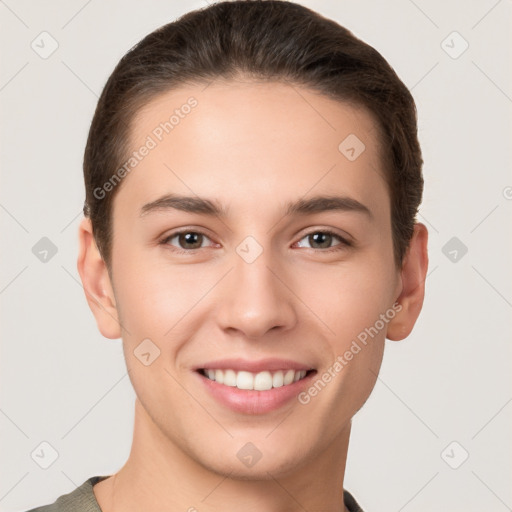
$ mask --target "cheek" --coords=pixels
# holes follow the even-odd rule
[[[205,268],[192,269],[177,265],[172,266],[165,262],[147,261],[143,262],[142,258],[126,258],[117,258],[115,279],[116,299],[122,323],[134,338],[146,337],[157,340],[164,340],[169,333],[198,303],[216,281],[216,275],[212,275],[212,271]]]
[[[314,275],[314,279],[309,279],[308,284],[302,284],[300,295],[311,309],[327,326],[331,336],[339,340],[342,345],[359,334],[364,329],[373,326],[378,319],[380,314],[384,313],[392,304],[392,295],[394,287],[395,277],[391,263],[387,264],[378,258],[362,259],[358,262],[320,268]]]
[[[317,308],[323,321],[331,330],[326,339],[326,352],[330,351],[328,367],[323,370],[334,376],[330,400],[326,401],[331,404],[346,404],[340,411],[342,421],[345,417],[343,415],[348,409],[353,414],[362,407],[374,387],[382,362],[387,326],[387,322],[381,318],[383,314],[388,321],[395,315],[385,316],[390,307],[390,280],[386,278],[382,268],[376,267],[365,266],[359,270],[354,266],[346,270],[340,270],[331,276],[331,293],[322,295],[318,294]]]

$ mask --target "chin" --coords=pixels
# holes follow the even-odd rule
[[[296,451],[290,445],[290,453],[287,454],[280,451],[278,457],[275,450],[258,450],[255,446],[250,443],[245,443],[242,447],[233,451],[230,449],[223,450],[222,455],[222,460],[214,459],[220,455],[216,454],[211,454],[213,460],[205,460],[204,457],[197,459],[199,463],[204,466],[207,470],[225,477],[236,480],[248,481],[252,480],[257,481],[267,481],[284,476],[287,474],[297,470],[307,460],[300,460]],[[251,454],[254,458],[251,460]]]

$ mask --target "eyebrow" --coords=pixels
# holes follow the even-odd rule
[[[214,201],[209,199],[196,196],[186,196],[174,194],[167,194],[141,207],[140,218],[151,212],[162,211],[173,209],[198,214],[210,216],[215,216],[223,218],[227,217],[227,210]],[[298,215],[305,215],[334,210],[341,211],[361,213],[373,219],[372,213],[369,208],[357,200],[347,196],[316,196],[308,199],[300,199],[294,202],[290,202],[286,203],[286,211],[285,216]]]

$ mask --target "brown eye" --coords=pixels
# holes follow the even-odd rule
[[[332,243],[333,237],[331,234],[323,232],[319,232],[308,235],[308,240],[313,246],[313,248],[329,248],[331,243]],[[317,243],[318,247],[314,247]]]
[[[331,231],[327,230],[318,230],[310,233],[304,236],[302,240],[308,240],[309,248],[316,249],[324,249],[323,253],[331,250],[335,250],[342,249],[346,247],[351,245],[350,243],[339,235]],[[332,243],[336,240],[338,240],[338,243]]]
[[[179,252],[187,252],[187,250],[192,250],[202,248],[204,240],[209,238],[202,233],[191,231],[180,231],[172,234],[165,238],[161,243],[163,245],[169,245],[175,250]],[[177,244],[170,242],[177,238]]]
[[[189,249],[195,249],[201,247],[203,235],[199,233],[191,232],[187,232],[185,233],[181,233],[177,235],[179,243],[182,248]]]

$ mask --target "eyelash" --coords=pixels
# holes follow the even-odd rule
[[[322,230],[314,230],[305,234],[300,240],[314,234],[320,233],[330,235],[338,239],[340,243],[330,248],[324,249],[311,249],[327,253],[338,251],[348,247],[352,247],[353,244],[333,231],[328,229]],[[191,249],[187,250],[171,246],[168,242],[175,237],[184,234],[192,233],[202,235],[209,238],[204,232],[187,229],[185,230],[177,231],[167,236],[158,243],[161,245],[171,247],[173,252],[180,254],[189,254],[203,248]]]

